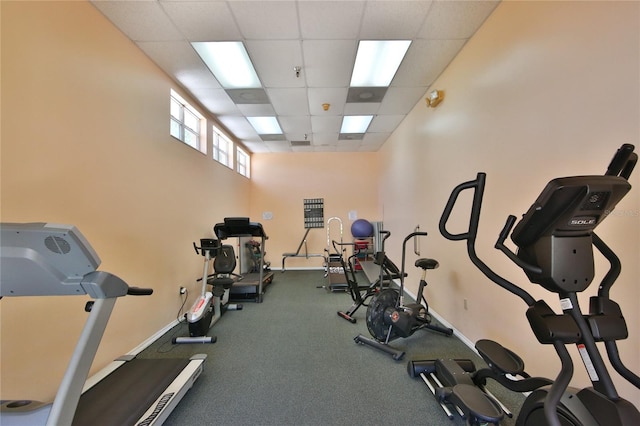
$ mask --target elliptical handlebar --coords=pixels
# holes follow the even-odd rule
[[[521,298],[529,307],[535,305],[535,300],[530,294],[520,287],[504,278],[496,273],[489,267],[477,256],[475,246],[486,178],[486,173],[479,172],[475,180],[462,183],[454,188],[447,202],[439,222],[439,229],[441,234],[446,238],[453,241],[466,240],[468,256],[477,268],[488,278],[505,289]],[[467,231],[462,233],[454,234],[448,231],[447,226],[448,221],[459,196],[463,190],[473,189],[474,192],[470,215],[469,224]],[[505,225],[496,243],[496,248],[499,248],[513,260],[517,257],[505,247],[503,243],[517,219],[513,216],[509,216]]]
[[[454,188],[447,202],[439,223],[439,229],[442,235],[446,238],[453,241],[464,240],[475,242],[479,220],[480,212],[486,177],[486,173],[479,172],[475,180],[462,183]],[[456,234],[452,234],[445,228],[457,199],[461,192],[468,189],[474,189],[474,193],[469,224],[467,232]]]

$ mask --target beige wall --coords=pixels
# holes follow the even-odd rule
[[[537,299],[550,296],[527,281],[523,273],[493,247],[508,214],[522,215],[551,178],[574,174],[603,174],[616,149],[623,143],[639,144],[640,47],[639,2],[540,2],[504,2],[494,13],[432,87],[446,91],[446,98],[436,110],[419,103],[381,150],[380,200],[384,207],[384,223],[394,236],[408,233],[417,223],[431,235],[424,240],[422,254],[440,260],[440,268],[430,273],[428,297],[432,308],[470,339],[493,338],[522,354],[530,373],[555,377],[559,364],[552,348],[538,345],[525,318],[525,303],[486,279],[467,259],[465,243],[445,240],[438,232],[438,221],[451,190],[459,183],[474,179],[479,171],[487,172],[487,185],[478,240],[478,253],[497,272],[525,286]],[[598,234],[617,252],[623,263],[623,273],[611,292],[613,298],[621,304],[632,336],[619,344],[623,360],[637,372],[640,368],[639,266],[640,232],[640,172],[631,177],[634,190],[621,202],[615,214],[598,228]],[[470,194],[465,194],[451,220],[451,232],[465,232],[468,221]],[[640,392],[614,374],[621,393],[640,406]],[[588,384],[580,361],[576,359],[576,384]],[[398,257],[400,240],[391,238],[388,245],[392,256]],[[558,298],[550,297],[550,305],[559,312]],[[598,257],[600,273],[607,265]],[[417,282],[415,271],[409,282]]]
[[[311,197],[325,197],[325,217],[341,216],[349,236],[348,211],[356,210],[359,217],[383,221],[393,234],[387,247],[393,259],[399,259],[401,238],[417,225],[431,234],[421,242],[422,254],[439,260],[442,266],[430,274],[428,296],[431,306],[470,339],[493,338],[523,354],[531,373],[553,376],[558,368],[552,349],[537,345],[524,318],[524,303],[488,282],[467,260],[463,243],[448,242],[437,233],[438,220],[451,188],[483,171],[489,174],[477,251],[504,276],[523,283],[524,275],[491,247],[508,214],[521,215],[550,178],[577,173],[602,173],[616,148],[624,141],[638,145],[639,95],[639,11],[637,2],[506,2],[500,6],[433,87],[446,90],[446,100],[436,109],[427,109],[421,101],[379,153],[254,154],[251,182],[167,136],[168,98],[173,83],[94,9],[83,2],[0,2],[1,6],[2,32],[2,221],[47,221],[76,223],[102,257],[103,267],[135,285],[154,287],[154,296],[119,300],[94,367],[100,367],[116,356],[132,349],[173,320],[180,303],[176,287],[193,284],[202,262],[192,251],[190,242],[210,233],[212,224],[229,215],[246,215],[263,223],[268,234],[267,258],[279,267],[282,252],[295,250],[303,233],[302,200]],[[86,314],[82,312],[85,298],[4,298],[0,304],[2,398],[52,398]],[[625,311],[632,338],[620,343],[622,355],[631,368],[640,369],[638,290],[640,235],[639,173],[632,178],[634,189],[598,232],[620,256],[625,268],[612,294]],[[323,229],[311,233],[309,250],[320,253],[327,244]],[[293,259],[290,267],[320,267],[320,260]],[[639,392],[621,384],[621,393],[640,406]],[[451,225],[464,227],[464,210],[453,216]],[[577,360],[578,385],[587,382]],[[547,296],[539,288],[527,287],[537,297]],[[262,212],[273,212],[273,220],[262,220]],[[419,278],[411,271],[411,284]]]
[[[344,242],[352,241],[349,212],[353,212],[360,218],[372,221],[380,220],[377,202],[377,153],[356,153],[329,152],[317,153],[254,154],[252,158],[252,181],[251,214],[252,220],[262,221],[269,238],[267,245],[267,259],[271,261],[273,267],[280,268],[283,252],[295,252],[305,232],[303,202],[305,198],[324,198],[324,221],[336,216],[342,221]],[[307,244],[308,252],[322,254],[327,246],[327,229],[313,229],[308,233]],[[286,261],[286,268],[321,268],[323,260],[318,257],[307,258],[291,258]],[[330,240],[340,240],[339,221],[331,221]],[[272,213],[274,219],[262,220],[264,211]]]
[[[181,284],[196,290],[195,280],[202,271],[202,258],[194,253],[191,242],[212,235],[212,226],[226,215],[249,215],[250,181],[169,136],[169,91],[176,86],[143,54],[88,3],[80,2],[2,2],[2,97],[1,220],[7,222],[39,221],[75,224],[95,248],[103,261],[101,269],[114,273],[133,285],[153,287],[152,297],[128,297],[118,302],[96,359],[94,370],[132,349],[174,320],[181,304],[178,288]],[[5,298],[0,302],[2,398],[52,399],[86,316],[83,310],[87,298],[35,297],[31,298]]]

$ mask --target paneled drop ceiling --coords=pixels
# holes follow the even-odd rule
[[[189,93],[252,152],[323,151],[377,151],[418,102],[424,103],[425,94],[432,90],[431,85],[497,6],[499,0],[412,0],[408,1],[392,0],[326,0],[228,1],[206,0],[91,0],[92,4],[161,68]],[[244,43],[268,98],[267,103],[238,103],[222,87],[190,44],[198,41],[240,41]],[[372,102],[347,102],[350,80],[359,40],[401,40],[413,41],[383,98]],[[372,114],[374,118],[362,138],[342,140],[339,135],[342,116]],[[276,116],[284,133],[283,140],[263,140],[246,119],[252,116]],[[326,112],[322,104],[330,104]],[[300,66],[299,76],[294,70]]]

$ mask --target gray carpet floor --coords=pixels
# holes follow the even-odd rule
[[[322,271],[291,270],[284,273],[276,271],[273,283],[268,287],[262,303],[246,302],[242,311],[228,311],[208,333],[218,338],[215,344],[171,345],[172,337],[188,335],[186,323],[177,325],[138,356],[145,358],[168,357],[188,357],[193,354],[204,353],[208,356],[203,373],[167,421],[165,425],[388,425],[392,424],[465,425],[459,417],[449,420],[422,381],[407,375],[407,361],[413,359],[452,358],[471,358],[479,365],[484,365],[481,359],[457,338],[421,329],[408,338],[395,340],[392,346],[407,351],[403,361],[395,361],[388,355],[367,346],[356,344],[353,339],[358,333],[369,337],[365,320],[366,307],[356,312],[357,324],[352,324],[339,317],[337,311],[346,309],[352,304],[348,293],[331,293],[317,287],[327,284]],[[488,387],[516,414],[523,397],[505,390],[495,383]],[[505,418],[503,425],[514,425],[515,419]],[[358,282],[366,282],[365,274],[359,273]]]

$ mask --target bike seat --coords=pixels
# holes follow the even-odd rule
[[[465,414],[468,419],[468,424],[474,425],[484,423],[491,423],[497,425],[504,416],[504,412],[494,400],[475,386],[467,384],[459,384],[449,388],[440,388],[437,392],[439,399],[448,401],[459,407]]]
[[[524,362],[518,355],[494,341],[486,339],[482,339],[477,341],[475,346],[481,356],[487,363],[491,369],[496,370],[503,374],[508,374],[515,375],[523,373],[524,369]]]
[[[420,258],[415,261],[415,266],[420,268],[424,270],[429,269],[434,269],[438,267],[439,263],[434,259],[424,258]]]
[[[219,295],[224,294],[224,290],[230,289],[235,282],[234,278],[228,277],[215,277],[207,279],[207,284],[212,285],[214,289],[214,294],[216,289],[222,289],[222,294]]]

